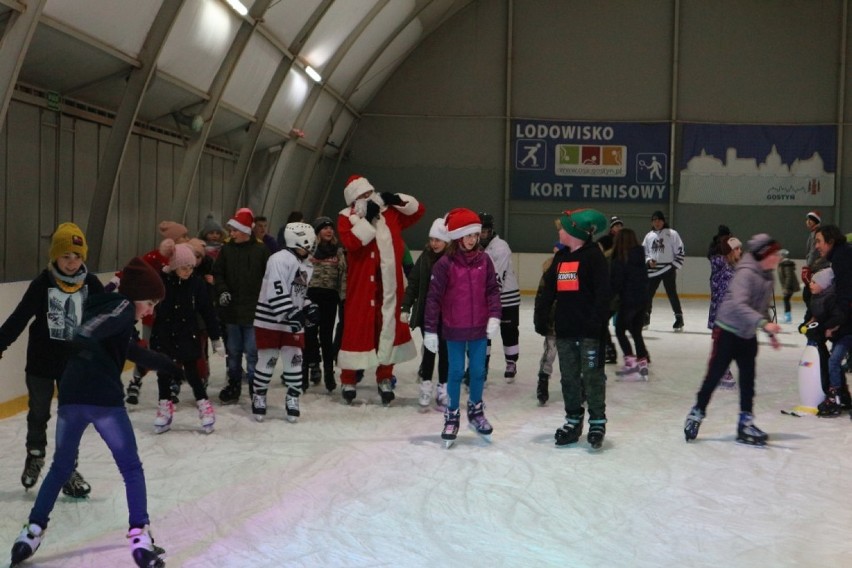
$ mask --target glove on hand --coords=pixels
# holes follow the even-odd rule
[[[408,324],[410,321],[410,312],[406,311],[402,311],[399,318],[402,323]]]
[[[399,206],[403,205],[403,201],[398,194],[387,192],[381,192],[380,196],[385,204],[388,206],[394,205]]]
[[[433,353],[437,353],[439,340],[436,333],[426,332],[424,335],[423,344],[424,348],[428,350]]]
[[[487,337],[489,339],[493,339],[499,330],[500,328],[500,319],[491,317],[488,320],[486,331]]]
[[[215,354],[221,357],[225,357],[226,353],[224,345],[221,339],[217,340],[212,340],[212,346]]]
[[[317,326],[319,323],[320,315],[318,305],[314,304],[309,304],[303,308],[304,314],[304,321],[305,327],[311,328]]]
[[[219,305],[222,307],[226,307],[230,304],[232,297],[231,299],[231,294],[229,292],[225,291],[220,294],[219,299]]]
[[[380,213],[380,208],[378,204],[371,200],[367,202],[365,218],[368,222],[372,222]]]

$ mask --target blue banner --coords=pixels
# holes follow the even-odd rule
[[[601,123],[527,120],[513,120],[511,138],[512,156],[511,198],[521,200],[612,202],[668,202],[670,189],[669,168],[670,129],[669,124]]]
[[[810,125],[781,126],[698,124],[685,124],[682,129],[682,149],[679,167],[680,182],[679,201],[683,203],[750,205],[830,206],[834,204],[837,132],[836,126]]]

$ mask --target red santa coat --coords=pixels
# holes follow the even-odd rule
[[[338,215],[338,231],[340,240],[347,252],[347,291],[344,309],[344,329],[337,361],[341,369],[356,370],[400,363],[416,357],[416,349],[411,339],[409,326],[399,320],[405,285],[402,264],[404,249],[402,230],[416,223],[425,214],[425,208],[413,196],[398,194],[405,205],[384,207],[374,225],[355,213],[353,207],[344,208]]]

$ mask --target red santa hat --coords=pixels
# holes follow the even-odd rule
[[[455,240],[460,239],[465,236],[481,232],[482,227],[478,213],[466,208],[457,208],[450,211],[446,217],[446,224],[449,236],[451,240]]]
[[[366,178],[356,174],[357,175],[350,176],[344,189],[344,197],[347,205],[352,205],[358,196],[368,191],[375,191],[375,189]]]
[[[235,214],[227,223],[228,226],[246,234],[251,234],[254,223],[254,216],[250,208],[239,208]]]

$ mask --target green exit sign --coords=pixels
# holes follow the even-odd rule
[[[58,111],[60,110],[61,99],[61,95],[57,92],[52,91],[48,91],[46,94],[47,106],[49,110]]]

